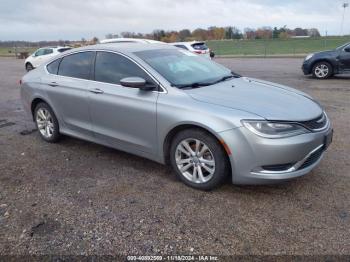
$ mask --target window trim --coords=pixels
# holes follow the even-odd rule
[[[146,74],[158,84],[160,90],[154,90],[150,92],[154,92],[167,94],[168,92],[167,90],[160,81],[156,79],[153,75],[138,62],[134,59],[124,54],[117,51],[100,49],[86,49],[88,50],[83,50],[72,52],[68,54],[66,54],[55,59],[45,63],[44,67],[44,71],[49,75],[54,75],[57,77],[73,79],[76,79],[84,81],[90,81],[98,83],[101,83],[125,88],[124,86],[116,84],[103,82],[99,81],[96,81],[92,79],[92,73],[93,73],[95,69],[95,65],[96,55],[98,51],[103,52],[114,53],[122,56],[139,66]],[[90,79],[85,79],[73,77],[58,75],[58,73],[56,74],[52,74],[48,72],[47,67],[48,65],[56,60],[61,59],[59,66],[60,66],[62,61],[64,57],[83,52],[94,52],[94,57],[92,66],[92,70],[90,70]],[[134,89],[136,88],[131,88]]]

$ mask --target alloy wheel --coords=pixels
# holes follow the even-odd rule
[[[54,124],[53,119],[50,113],[47,109],[43,108],[39,108],[37,111],[36,116],[36,121],[39,132],[46,138],[50,138],[53,136],[54,132]]]
[[[327,65],[323,64],[320,64],[316,66],[315,71],[315,75],[319,78],[324,78],[328,75],[329,71],[329,67]]]
[[[177,146],[175,152],[175,159],[177,167],[183,176],[184,177],[191,182],[199,184],[208,182],[213,176],[215,172],[215,161],[214,156],[207,145],[203,142],[198,139],[189,138],[181,141]]]

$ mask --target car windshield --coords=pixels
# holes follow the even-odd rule
[[[208,86],[227,79],[239,76],[234,74],[228,69],[208,59],[196,55],[188,51],[180,49],[160,49],[156,50],[149,50],[137,52],[135,54],[149,65],[171,83],[171,85],[179,88],[192,87]]]

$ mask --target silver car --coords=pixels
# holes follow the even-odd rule
[[[207,190],[217,187],[229,176],[234,184],[261,184],[289,180],[306,174],[318,165],[325,151],[331,142],[333,133],[329,119],[320,105],[308,95],[288,87],[260,80],[239,76],[228,69],[212,61],[200,57],[190,52],[166,45],[134,43],[120,43],[99,45],[70,50],[25,75],[22,80],[21,95],[24,107],[36,123],[40,136],[48,142],[57,142],[61,134],[79,138],[135,154],[160,163],[171,165],[178,177],[186,184],[195,188]]]

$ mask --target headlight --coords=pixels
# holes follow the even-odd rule
[[[315,55],[313,54],[309,54],[305,59],[305,61],[309,60],[310,59]]]
[[[247,120],[243,120],[242,122],[244,126],[250,130],[252,132],[259,136],[267,138],[281,138],[299,135],[301,134],[308,133],[309,131],[303,127],[297,124],[291,123],[275,122],[261,121]]]

